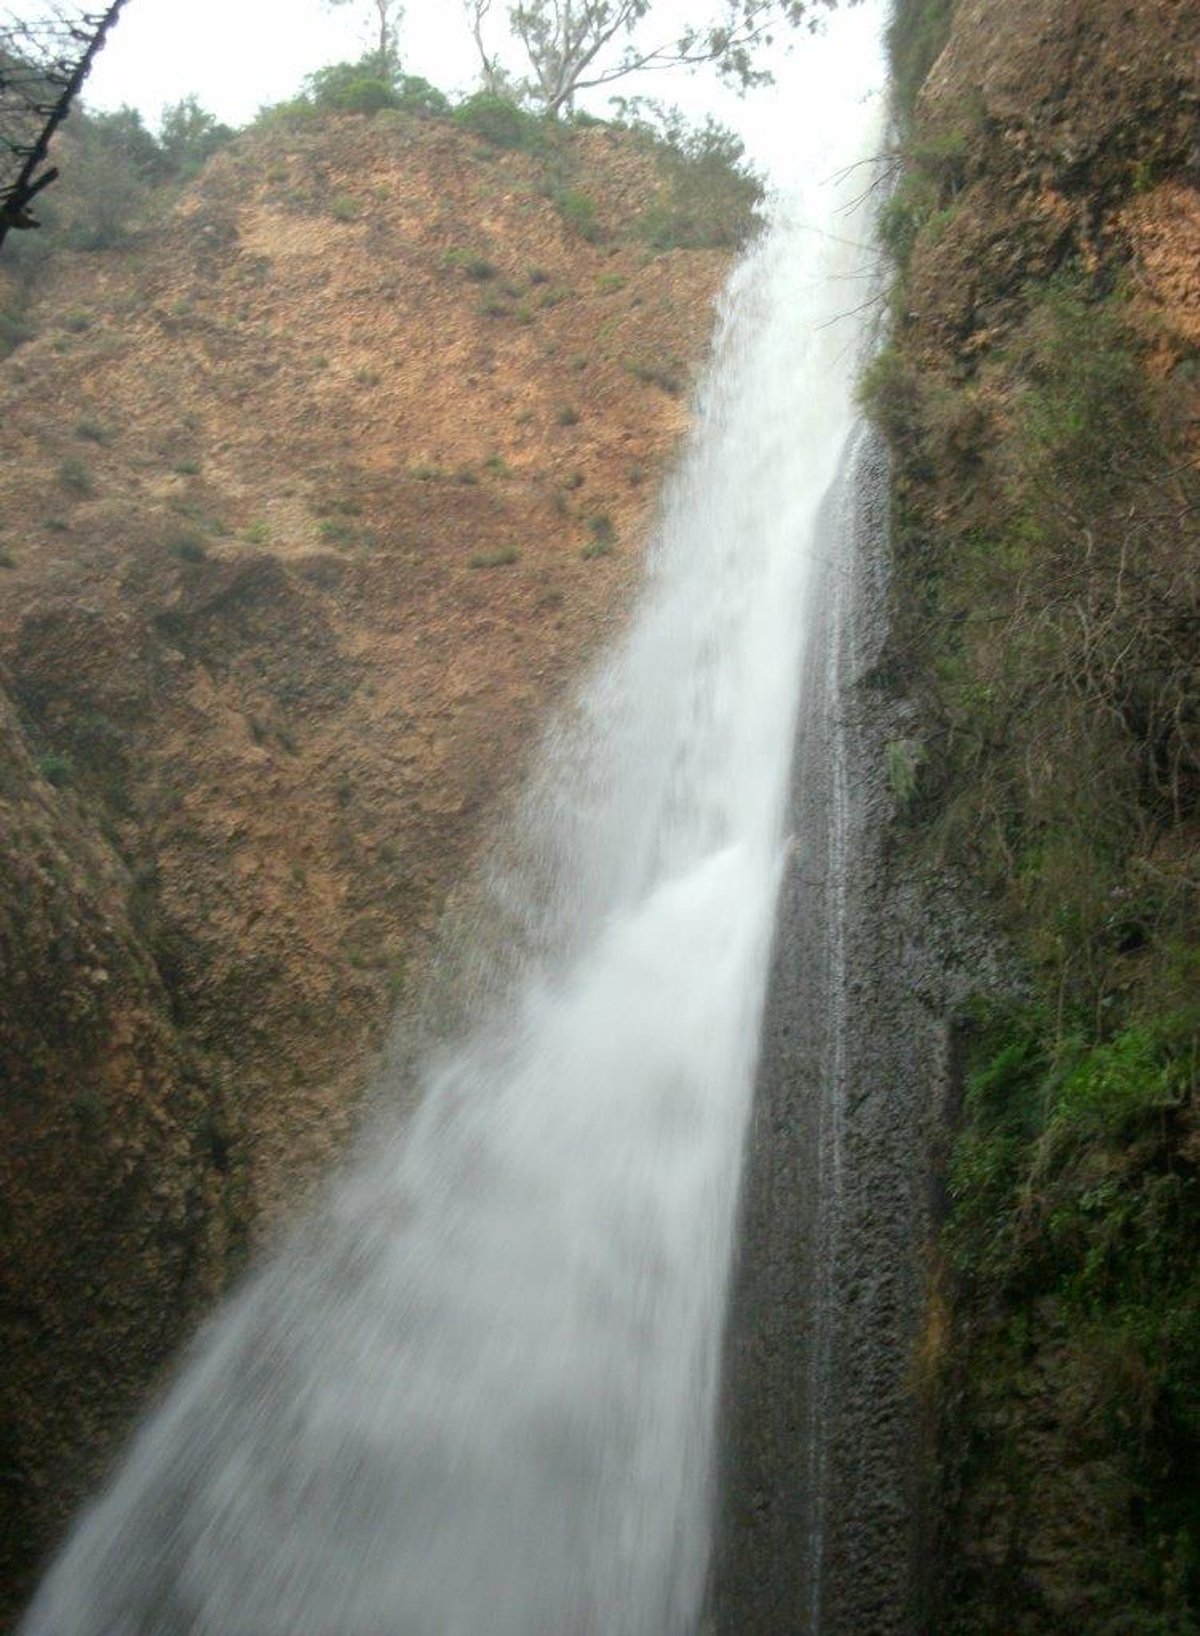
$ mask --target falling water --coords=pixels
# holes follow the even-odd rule
[[[825,178],[866,148],[872,110],[848,97],[833,132],[813,130],[811,181],[731,281],[691,447],[664,497],[645,590],[626,636],[588,682],[551,737],[515,830],[525,865],[495,872],[489,904],[521,969],[470,1035],[426,1061],[416,1116],[372,1130],[369,1154],[332,1191],[326,1207],[215,1319],[114,1481],[71,1538],[28,1613],[24,1636],[668,1636],[696,1631],[708,1562],[719,1341],[742,1146],[785,836],[783,814],[812,564],[826,547],[816,521],[852,418],[855,284],[864,259],[854,222]]]

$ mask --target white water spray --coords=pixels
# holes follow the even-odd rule
[[[552,740],[521,823],[535,867],[527,881],[504,879],[498,896],[531,949],[504,1015],[425,1070],[421,1108],[404,1130],[376,1131],[373,1156],[335,1190],[330,1205],[226,1309],[47,1579],[23,1627],[26,1636],[683,1636],[697,1629],[708,1559],[719,1341],[744,1133],[781,861],[784,803],[818,509],[852,419],[853,309],[863,233],[823,186],[790,211],[733,279],[692,448],[667,494],[641,611]],[[872,111],[846,96],[833,133],[813,131],[820,177],[866,151]],[[825,69],[860,87],[876,66],[860,16],[843,41],[822,42]],[[867,58],[856,74],[842,58],[856,49]]]

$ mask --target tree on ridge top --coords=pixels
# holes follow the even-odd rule
[[[394,75],[400,70],[399,34],[405,11],[405,7],[401,0],[363,0],[375,14],[372,30],[375,37],[371,53],[377,57],[381,70]],[[325,0],[326,7],[335,8],[358,2],[358,0]]]
[[[819,12],[835,8],[839,0],[721,0],[720,8],[699,24],[688,24],[673,38],[669,30],[654,31],[655,0],[517,0],[506,7],[506,21],[528,64],[530,73],[518,81],[501,66],[501,52],[487,45],[489,19],[497,15],[494,0],[462,0],[480,59],[485,90],[499,90],[504,84],[513,85],[551,116],[572,109],[577,92],[614,82],[636,72],[708,65],[741,90],[771,82],[771,73],[758,65],[758,53],[773,44],[777,27],[814,26]]]

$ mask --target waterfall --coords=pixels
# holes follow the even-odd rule
[[[783,821],[814,567],[835,543],[818,521],[850,427],[864,228],[845,210],[864,180],[826,181],[840,164],[868,152],[875,110],[849,93],[878,74],[859,13],[810,44],[813,102],[793,115],[808,180],[731,280],[691,443],[663,497],[643,593],[626,632],[555,726],[483,900],[492,938],[515,950],[504,984],[482,985],[476,1026],[425,1059],[416,1114],[375,1121],[367,1148],[308,1225],[218,1314],[43,1584],[21,1630],[28,1636],[687,1636],[698,1627],[709,1561],[721,1324],[778,883],[792,846]],[[829,124],[830,79],[844,89],[841,110]]]

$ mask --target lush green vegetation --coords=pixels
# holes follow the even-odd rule
[[[1195,1093],[1200,1010],[1195,1004],[1132,1022],[1104,1037],[1082,1025],[1069,1035],[1037,1005],[988,1008],[972,1019],[975,1068],[968,1076],[961,1125],[950,1173],[944,1248],[956,1296],[958,1356],[943,1364],[943,1502],[971,1503],[990,1491],[1011,1508],[1012,1528],[1059,1530],[1072,1543],[1060,1569],[1066,1585],[1087,1588],[1090,1631],[1194,1632],[1200,1550],[1200,1211],[1197,1199]],[[955,1633],[1058,1629],[1053,1612],[1023,1581],[1019,1554],[1010,1554],[1005,1572],[983,1575],[952,1560],[944,1570],[953,1587],[940,1627]],[[980,1547],[960,1529],[949,1535],[959,1549]]]
[[[915,331],[909,283],[919,268],[927,307],[943,240],[956,231],[965,189],[989,161],[985,129],[968,108],[958,129],[910,133],[880,231],[897,267],[891,341],[868,372],[863,396],[893,449],[894,634],[887,673],[922,704],[923,728],[888,752],[907,859],[949,868],[975,890],[1010,944],[1018,998],[981,995],[959,1021],[965,1084],[948,1164],[941,1279],[950,1321],[931,1384],[938,1430],[941,1594],[933,1629],[970,1636],[1059,1631],[1069,1619],[1088,1632],[1173,1636],[1200,1630],[1200,1117],[1200,922],[1195,854],[1200,831],[1200,715],[1195,614],[1200,558],[1200,485],[1182,439],[1196,365],[1183,342],[1174,370],[1148,367],[1153,335],[1127,294],[1119,245],[1107,263],[1065,241],[1053,270],[1024,274],[998,293],[991,330],[968,348]],[[899,111],[907,115],[954,12],[950,0],[905,0],[891,28]]]
[[[898,113],[906,121],[911,120],[918,93],[933,63],[947,41],[958,0],[896,0],[886,38],[893,93]]]

